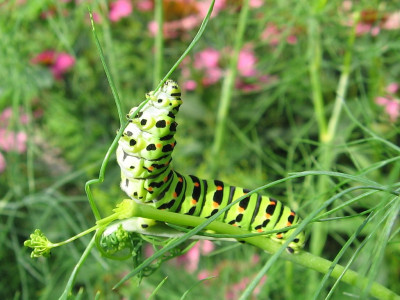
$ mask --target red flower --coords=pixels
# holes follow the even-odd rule
[[[63,52],[58,53],[53,50],[47,50],[40,53],[30,61],[33,62],[31,63],[44,65],[49,67],[55,79],[59,80],[62,79],[62,75],[64,74],[74,66],[75,62],[75,58],[67,53]]]

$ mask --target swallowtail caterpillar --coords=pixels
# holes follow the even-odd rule
[[[181,91],[177,83],[168,79],[158,92],[151,92],[146,95],[149,100],[129,123],[119,141],[119,145],[117,149],[117,160],[121,170],[121,188],[129,197],[138,202],[152,205],[157,208],[179,213],[208,218],[233,201],[249,192],[249,190],[229,185],[219,180],[204,180],[192,175],[183,175],[173,170],[171,166],[171,155],[176,145],[174,136],[177,126],[175,118],[182,103],[181,96]],[[262,232],[281,229],[298,223],[300,219],[294,211],[277,200],[254,193],[245,198],[221,215],[217,220],[233,225],[252,232]],[[302,231],[290,244],[287,249],[290,253],[297,252],[304,246],[305,236]],[[293,233],[294,229],[266,236],[282,244]],[[140,225],[144,228],[151,226],[151,222],[144,222]],[[129,114],[130,116],[138,107],[133,107]]]

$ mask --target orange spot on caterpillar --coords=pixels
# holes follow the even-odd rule
[[[219,191],[220,191],[224,188],[221,186],[216,186],[216,190]]]
[[[276,202],[275,201],[271,201],[270,200],[269,205],[276,205]]]
[[[182,177],[178,177],[178,181],[181,182],[183,181]]]
[[[168,176],[166,176],[165,178],[164,176],[163,182],[166,182],[168,180]]]
[[[197,204],[197,200],[193,198],[191,199],[191,203],[193,206]]]
[[[266,213],[265,216],[266,219],[270,219],[271,215],[272,214]]]
[[[177,197],[177,193],[175,192],[174,191],[172,195],[174,199],[175,198]]]
[[[238,208],[238,212],[241,213],[243,213],[245,209],[239,206]]]
[[[287,222],[286,226],[291,226],[293,224],[291,222]]]
[[[282,239],[283,238],[283,234],[281,233],[279,233],[275,236],[279,239]]]
[[[257,229],[257,232],[261,232],[260,233],[264,231],[261,229]]]
[[[212,204],[213,208],[218,208],[219,207],[219,203],[218,203],[214,201]]]
[[[153,191],[153,188],[152,187],[148,187],[147,190],[148,191]]]
[[[158,143],[157,145],[156,143],[156,148],[161,148],[162,146],[162,144]]]
[[[292,216],[295,216],[295,213],[293,211],[289,214]]]
[[[194,186],[197,187],[201,186],[200,185],[198,182],[194,182]]]
[[[166,121],[166,124],[169,125],[170,123],[170,121]]]
[[[147,168],[149,169],[147,170],[151,171],[155,168],[152,166],[151,166]]]

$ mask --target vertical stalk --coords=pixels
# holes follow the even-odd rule
[[[155,62],[153,78],[153,86],[157,86],[162,77],[162,73],[163,51],[163,1],[161,0],[156,0],[155,3],[155,19],[157,23],[158,27],[157,34],[156,32],[155,39]]]
[[[218,168],[219,156],[226,131],[227,116],[232,98],[232,93],[234,88],[234,84],[237,73],[237,64],[240,50],[243,44],[243,39],[248,17],[249,7],[249,0],[245,0],[243,3],[240,14],[233,54],[230,60],[229,67],[227,70],[225,79],[222,86],[221,99],[217,114],[217,123],[211,155],[210,176],[214,177],[216,175]]]
[[[309,21],[309,53],[310,61],[309,70],[312,89],[314,109],[316,116],[319,128],[320,155],[318,160],[319,166],[322,170],[330,170],[335,157],[333,150],[333,143],[336,137],[337,126],[339,121],[344,99],[346,94],[351,67],[352,55],[352,50],[355,38],[355,27],[358,19],[357,15],[355,24],[348,38],[347,47],[342,66],[342,71],[336,91],[336,96],[332,114],[328,122],[326,121],[323,98],[321,90],[321,83],[319,79],[321,71],[320,69],[321,65],[322,53],[320,39],[320,27],[317,18],[321,8],[317,0],[314,12]],[[310,242],[310,251],[315,255],[320,255],[326,240],[327,234],[327,228],[322,222],[313,224]],[[328,189],[327,177],[319,177],[317,181],[317,195],[323,195]],[[315,274],[311,275],[309,290],[314,290],[313,284],[315,281]],[[320,199],[316,201],[322,203],[324,199]]]

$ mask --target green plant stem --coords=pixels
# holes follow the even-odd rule
[[[84,252],[76,265],[73,270],[68,281],[63,293],[60,297],[59,300],[65,300],[69,299],[70,294],[71,295],[75,280],[76,277],[80,268],[83,264],[84,262],[87,258],[90,253],[90,252],[95,244],[95,237],[94,235],[90,242],[87,246]]]
[[[356,13],[354,25],[349,35],[346,52],[343,61],[341,74],[336,92],[336,97],[332,113],[327,126],[325,116],[324,105],[321,90],[321,83],[319,79],[321,71],[320,68],[322,55],[319,35],[320,28],[316,16],[311,17],[309,25],[309,49],[311,57],[310,66],[310,78],[312,86],[314,108],[319,128],[320,153],[319,161],[321,169],[330,170],[336,153],[332,149],[336,136],[337,128],[342,110],[343,105],[346,95],[349,78],[351,70],[352,52],[356,34],[356,25],[360,16]],[[322,248],[325,243],[327,231],[325,224],[316,224],[312,230],[310,245],[311,252],[318,255],[322,252]],[[328,187],[327,177],[319,177],[317,184],[317,191],[318,195],[324,194]]]
[[[164,50],[163,45],[163,1],[161,0],[156,0],[155,3],[155,19],[157,23],[158,27],[157,34],[156,32],[155,39],[155,63],[154,72],[153,85],[156,86],[159,82],[162,76],[163,54]]]
[[[118,92],[117,90],[109,69],[106,63],[104,55],[98,38],[94,24],[93,16],[91,10],[89,9],[90,18],[91,22],[92,29],[95,42],[103,67],[113,95],[114,99],[116,103],[118,114],[120,123],[120,127],[125,122],[124,117],[124,115],[122,111],[122,107]]]
[[[135,204],[134,205],[134,216],[152,219],[159,221],[176,224],[182,226],[198,226],[204,223],[207,219],[158,210],[153,207],[146,205]],[[332,262],[323,258],[319,257],[307,252],[301,252],[297,254],[290,254],[283,252],[280,257],[321,273],[325,274],[331,271]],[[336,265],[331,272],[331,278],[338,278],[342,276],[341,281],[349,284],[353,286],[364,287],[368,284],[368,279],[351,270],[347,270],[343,276],[344,267],[340,265]],[[265,237],[251,237],[240,239],[246,242],[262,249],[270,253],[275,253],[282,250],[283,246]],[[214,221],[205,227],[206,229],[225,234],[236,235],[248,234],[248,232],[233,226],[218,221]],[[378,283],[375,282],[371,285],[370,294],[379,299],[400,299],[400,296]]]
[[[248,18],[249,6],[249,0],[245,0],[242,5],[239,20],[236,36],[233,52],[232,56],[231,56],[225,79],[223,82],[221,94],[221,100],[218,108],[216,129],[211,153],[210,174],[211,178],[215,176],[219,167],[220,153],[226,130],[227,117],[232,98],[232,94],[237,73],[237,66],[239,54],[243,44],[244,33],[245,31]]]

